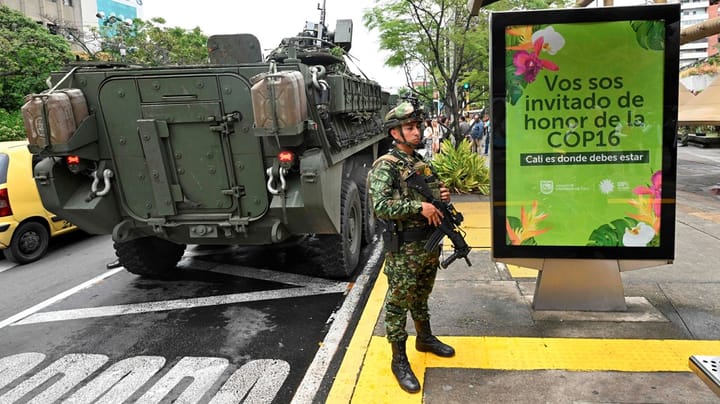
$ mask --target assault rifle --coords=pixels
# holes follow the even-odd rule
[[[429,202],[442,212],[443,216],[441,223],[433,233],[427,242],[424,247],[426,251],[432,251],[437,248],[444,236],[447,236],[453,244],[454,252],[446,259],[439,264],[443,269],[459,258],[464,258],[468,266],[472,266],[468,256],[471,249],[466,242],[464,238],[465,233],[459,227],[464,219],[463,216],[451,203],[436,199],[428,186],[424,176],[414,173],[407,178],[406,182],[409,187],[418,191]]]

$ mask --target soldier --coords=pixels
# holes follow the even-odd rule
[[[448,202],[451,194],[435,177],[421,155],[415,152],[422,142],[421,127],[424,117],[422,108],[409,102],[402,102],[385,115],[384,126],[394,141],[395,147],[375,162],[368,178],[368,187],[375,215],[384,226],[383,237],[386,249],[384,271],[388,279],[388,289],[385,306],[386,311],[385,324],[387,337],[392,349],[391,368],[401,387],[412,394],[420,391],[420,385],[410,366],[406,353],[406,342],[408,334],[406,330],[407,311],[411,313],[417,333],[415,348],[422,352],[430,352],[443,357],[452,357],[455,353],[454,349],[438,340],[432,333],[429,320],[428,299],[433,287],[439,262],[440,248],[430,252],[424,250],[424,245],[441,221],[442,213],[413,189],[409,189],[405,181],[413,172],[424,175],[435,197]]]

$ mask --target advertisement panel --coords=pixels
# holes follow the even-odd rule
[[[491,53],[493,141],[492,146],[493,256],[499,258],[670,259],[674,258],[676,145],[680,4],[631,7],[552,10],[493,13],[491,19],[492,48]]]

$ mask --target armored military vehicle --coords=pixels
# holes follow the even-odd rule
[[[210,64],[199,66],[135,67],[123,65],[71,66],[51,76],[49,91],[28,96],[23,111],[31,152],[43,157],[33,172],[45,207],[92,234],[111,234],[119,261],[127,270],[138,275],[162,278],[175,269],[187,245],[276,245],[307,237],[319,238],[324,260],[318,267],[318,275],[339,278],[349,276],[358,264],[361,243],[373,239],[374,223],[368,212],[365,180],[370,167],[387,139],[381,127],[389,96],[378,83],[350,71],[343,56],[351,48],[352,20],[337,20],[335,33],[325,29],[323,9],[320,24],[307,23],[301,34],[287,38],[264,59],[257,38],[249,34],[211,36],[208,41]]]

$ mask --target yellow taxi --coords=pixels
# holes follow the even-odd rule
[[[33,155],[28,151],[28,141],[8,141],[0,143],[0,248],[8,260],[20,264],[25,264],[38,260],[46,254],[51,237],[75,230],[75,226],[45,209],[41,201],[33,176]]]

